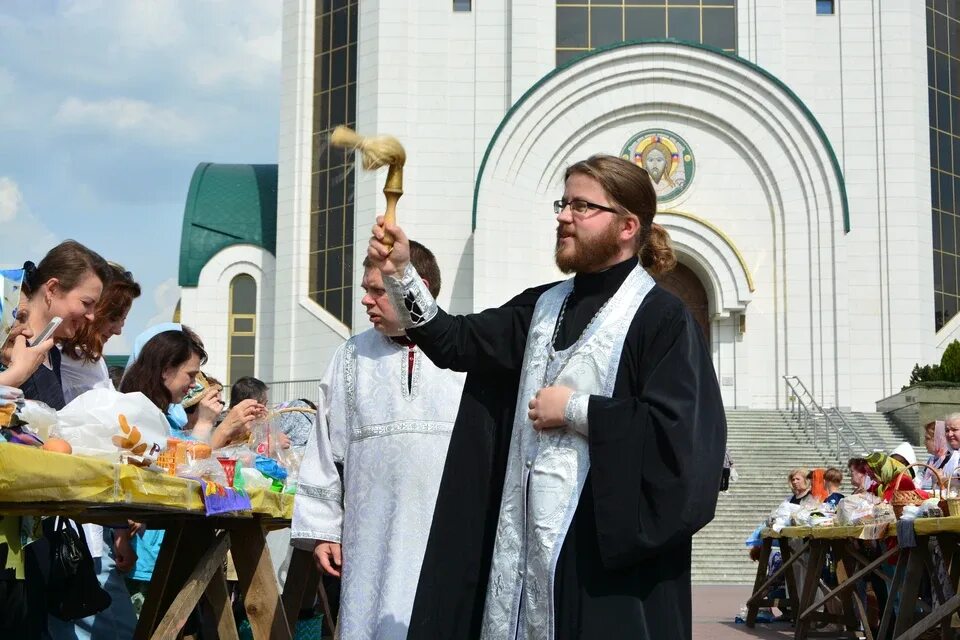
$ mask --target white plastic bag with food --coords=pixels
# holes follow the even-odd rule
[[[874,522],[875,518],[875,507],[880,500],[877,496],[867,493],[860,493],[847,496],[840,500],[837,507],[837,523],[840,525],[860,525]]]
[[[771,528],[778,532],[783,528],[791,524],[793,515],[801,509],[800,505],[792,504],[788,501],[784,501],[775,509],[771,512],[767,519],[767,525]]]
[[[157,455],[165,449],[168,430],[168,423],[163,413],[142,393],[122,393],[109,389],[93,389],[80,395],[58,412],[60,435],[72,445],[74,454],[91,456],[116,461],[119,453],[139,458],[146,463],[155,461]]]

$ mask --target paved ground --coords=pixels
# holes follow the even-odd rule
[[[693,590],[693,640],[748,640],[752,638],[770,639],[793,638],[793,626],[783,623],[759,624],[752,630],[742,624],[735,624],[734,619],[750,594],[750,586],[706,585],[694,585]]]

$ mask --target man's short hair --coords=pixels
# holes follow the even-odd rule
[[[843,475],[842,471],[836,468],[832,467],[825,470],[824,475],[824,481],[833,485],[838,485],[842,484],[843,479]]]
[[[422,244],[414,240],[410,240],[410,260],[419,275],[428,282],[428,288],[432,296],[436,298],[439,294],[441,287],[441,276],[438,264],[433,253]],[[373,265],[369,257],[365,257],[362,264],[364,269],[370,269]]]
[[[231,387],[229,408],[232,408],[242,401],[248,399],[253,399],[261,403],[265,402],[267,398],[268,388],[264,382],[254,377],[240,377]]]

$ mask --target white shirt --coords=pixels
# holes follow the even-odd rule
[[[342,543],[343,565],[339,626],[341,637],[353,640],[405,640],[450,436],[456,416],[465,375],[437,368],[418,348],[399,345],[371,329],[354,337],[339,349],[321,384],[316,427],[307,444],[295,499],[291,536],[294,545],[311,550],[316,540]],[[344,479],[340,479],[335,463],[343,463]]]
[[[87,362],[64,355],[61,359],[61,379],[63,390],[64,399],[67,404],[86,391],[97,388],[115,389],[111,380],[106,363],[103,357],[93,362]]]
[[[96,388],[107,388],[113,390],[114,386],[110,378],[107,366],[103,357],[93,362],[89,362],[64,355],[61,358],[61,380],[65,404],[69,403],[84,392]],[[92,557],[97,558],[103,556],[103,527],[95,524],[82,524],[83,529]]]

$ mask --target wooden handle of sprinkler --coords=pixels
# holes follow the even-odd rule
[[[391,165],[388,171],[386,184],[383,190],[386,200],[386,209],[384,215],[384,225],[392,225],[396,224],[396,210],[397,202],[403,194],[402,183],[402,165]],[[394,242],[393,237],[387,233],[384,237],[383,242],[387,247],[392,247]]]

